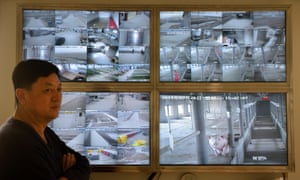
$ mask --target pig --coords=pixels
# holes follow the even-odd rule
[[[226,156],[230,155],[230,147],[228,143],[228,137],[225,135],[211,135],[213,136],[208,136],[208,139],[210,147],[212,148],[216,156],[222,155],[220,156]]]

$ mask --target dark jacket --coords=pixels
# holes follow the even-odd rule
[[[79,153],[66,146],[66,145],[48,126],[45,130],[45,135],[48,141],[47,145],[42,139],[35,131],[35,130],[25,123],[14,119],[10,119],[4,124],[3,124],[0,130],[0,180],[18,180],[22,179],[39,180],[57,180],[60,176],[64,176],[72,180],[88,180],[90,174],[89,163],[87,159]],[[74,154],[76,158],[76,164],[65,172],[63,172],[62,161],[63,154],[68,152],[70,152]]]

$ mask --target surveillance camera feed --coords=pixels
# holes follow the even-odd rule
[[[160,98],[160,164],[163,165],[258,165],[266,166],[277,165],[288,165],[287,155],[286,104],[286,93],[231,93],[225,92],[223,93],[161,93]]]
[[[32,59],[41,59],[50,61],[57,65],[61,71],[62,81],[87,81],[91,82],[108,81],[118,81],[125,82],[129,81],[140,82],[149,81],[150,67],[149,43],[150,35],[149,31],[150,13],[146,11],[130,11],[126,12],[106,11],[89,11],[55,10],[23,10],[23,60]]]
[[[243,82],[247,81],[262,82],[279,82],[286,81],[286,59],[285,50],[286,40],[285,35],[286,31],[285,16],[285,11],[160,11],[160,81],[169,81],[224,82]]]
[[[86,156],[89,160],[91,165],[149,165],[149,121],[149,93],[139,93],[125,92],[119,93],[113,92],[64,92],[61,109],[59,117],[50,123],[49,127],[53,129],[68,146],[76,150]]]

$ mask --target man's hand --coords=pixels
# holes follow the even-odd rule
[[[75,154],[69,153],[65,154],[63,156],[63,170],[64,172],[71,167],[76,164],[76,159],[74,155]]]

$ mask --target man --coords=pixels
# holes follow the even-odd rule
[[[47,125],[51,121],[57,117],[59,113],[62,97],[62,91],[58,68],[54,65],[46,61],[38,60],[27,60],[19,63],[15,68],[13,72],[12,77],[15,92],[16,102],[16,110],[14,114],[0,129],[0,180],[18,180],[22,179],[35,180],[88,180],[90,174],[89,163],[86,158],[67,146]]]

